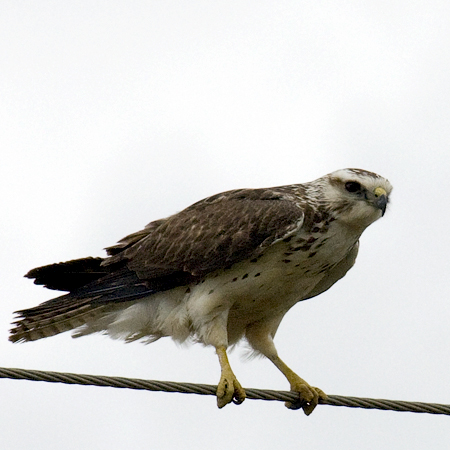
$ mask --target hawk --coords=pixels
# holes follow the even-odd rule
[[[189,339],[215,347],[222,373],[217,389],[217,403],[220,408],[231,402],[238,404],[244,402],[245,394],[228,361],[227,349],[242,339],[246,339],[254,351],[267,357],[286,377],[292,391],[298,393],[298,400],[286,405],[293,409],[301,408],[309,415],[321,399],[327,396],[322,390],[311,386],[287,366],[278,356],[273,339],[283,317],[297,302],[315,297],[328,289],[346,274],[355,262],[361,234],[369,225],[384,215],[392,188],[388,180],[374,173],[359,169],[342,169],[310,182],[270,188],[232,190],[206,198],[169,217],[151,222],[142,230],[128,236],[107,249],[107,258],[86,258],[34,268],[26,276],[39,285],[68,293],[29,309],[20,310],[9,339],[13,342],[32,341],[74,329],[74,337],[100,332],[129,342],[141,339],[151,342],[168,335],[180,343]]]

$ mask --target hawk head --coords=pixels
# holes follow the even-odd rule
[[[323,201],[330,210],[334,211],[340,222],[348,225],[349,227],[363,230],[368,226],[379,218],[385,213],[392,187],[388,180],[374,173],[359,169],[342,169],[329,174],[318,180],[322,191]]]

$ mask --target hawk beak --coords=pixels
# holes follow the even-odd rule
[[[388,197],[386,192],[383,188],[379,187],[377,187],[374,191],[374,192],[376,199],[374,203],[376,207],[380,209],[382,212],[382,216],[384,216],[386,209],[388,201]]]

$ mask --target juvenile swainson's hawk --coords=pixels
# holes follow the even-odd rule
[[[312,182],[271,188],[233,190],[209,197],[170,217],[152,222],[141,231],[127,236],[114,246],[107,248],[108,257],[81,259],[32,269],[26,276],[51,289],[70,292],[33,308],[21,310],[9,337],[12,342],[33,341],[73,329],[75,337],[101,332],[128,342],[143,338],[149,343],[167,335],[180,342],[190,339],[215,347],[221,369],[221,376],[217,390],[217,403],[220,408],[231,402],[240,403],[245,399],[245,393],[228,363],[227,348],[245,337],[254,351],[267,357],[286,376],[292,390],[299,394],[298,401],[286,405],[293,409],[303,408],[305,414],[310,414],[324,394],[320,389],[312,387],[289,368],[278,356],[273,339],[283,316],[297,302],[311,298],[327,290],[353,266],[358,251],[359,239],[365,228],[384,214],[392,187],[388,181],[379,175],[361,169],[344,169],[329,174]]]

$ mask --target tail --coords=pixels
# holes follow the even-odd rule
[[[96,297],[91,298],[79,299],[68,294],[44,303],[34,308],[22,310],[16,312],[19,316],[13,324],[13,327],[10,332],[9,340],[14,343],[32,341],[56,335],[60,333],[78,328],[90,322],[94,321],[107,312],[108,308],[106,304],[100,305],[92,305]]]
[[[101,266],[102,258],[85,258],[36,268],[27,273],[26,277],[35,279],[35,284],[43,285],[48,288],[70,292],[69,293],[45,302],[38,306],[28,309],[17,311],[18,316],[11,329],[9,340],[13,342],[20,342],[33,341],[78,328],[82,326],[96,321],[107,313],[125,307],[124,302],[152,294],[156,290],[149,289],[142,281],[137,278],[136,274],[125,267],[111,272]]]

